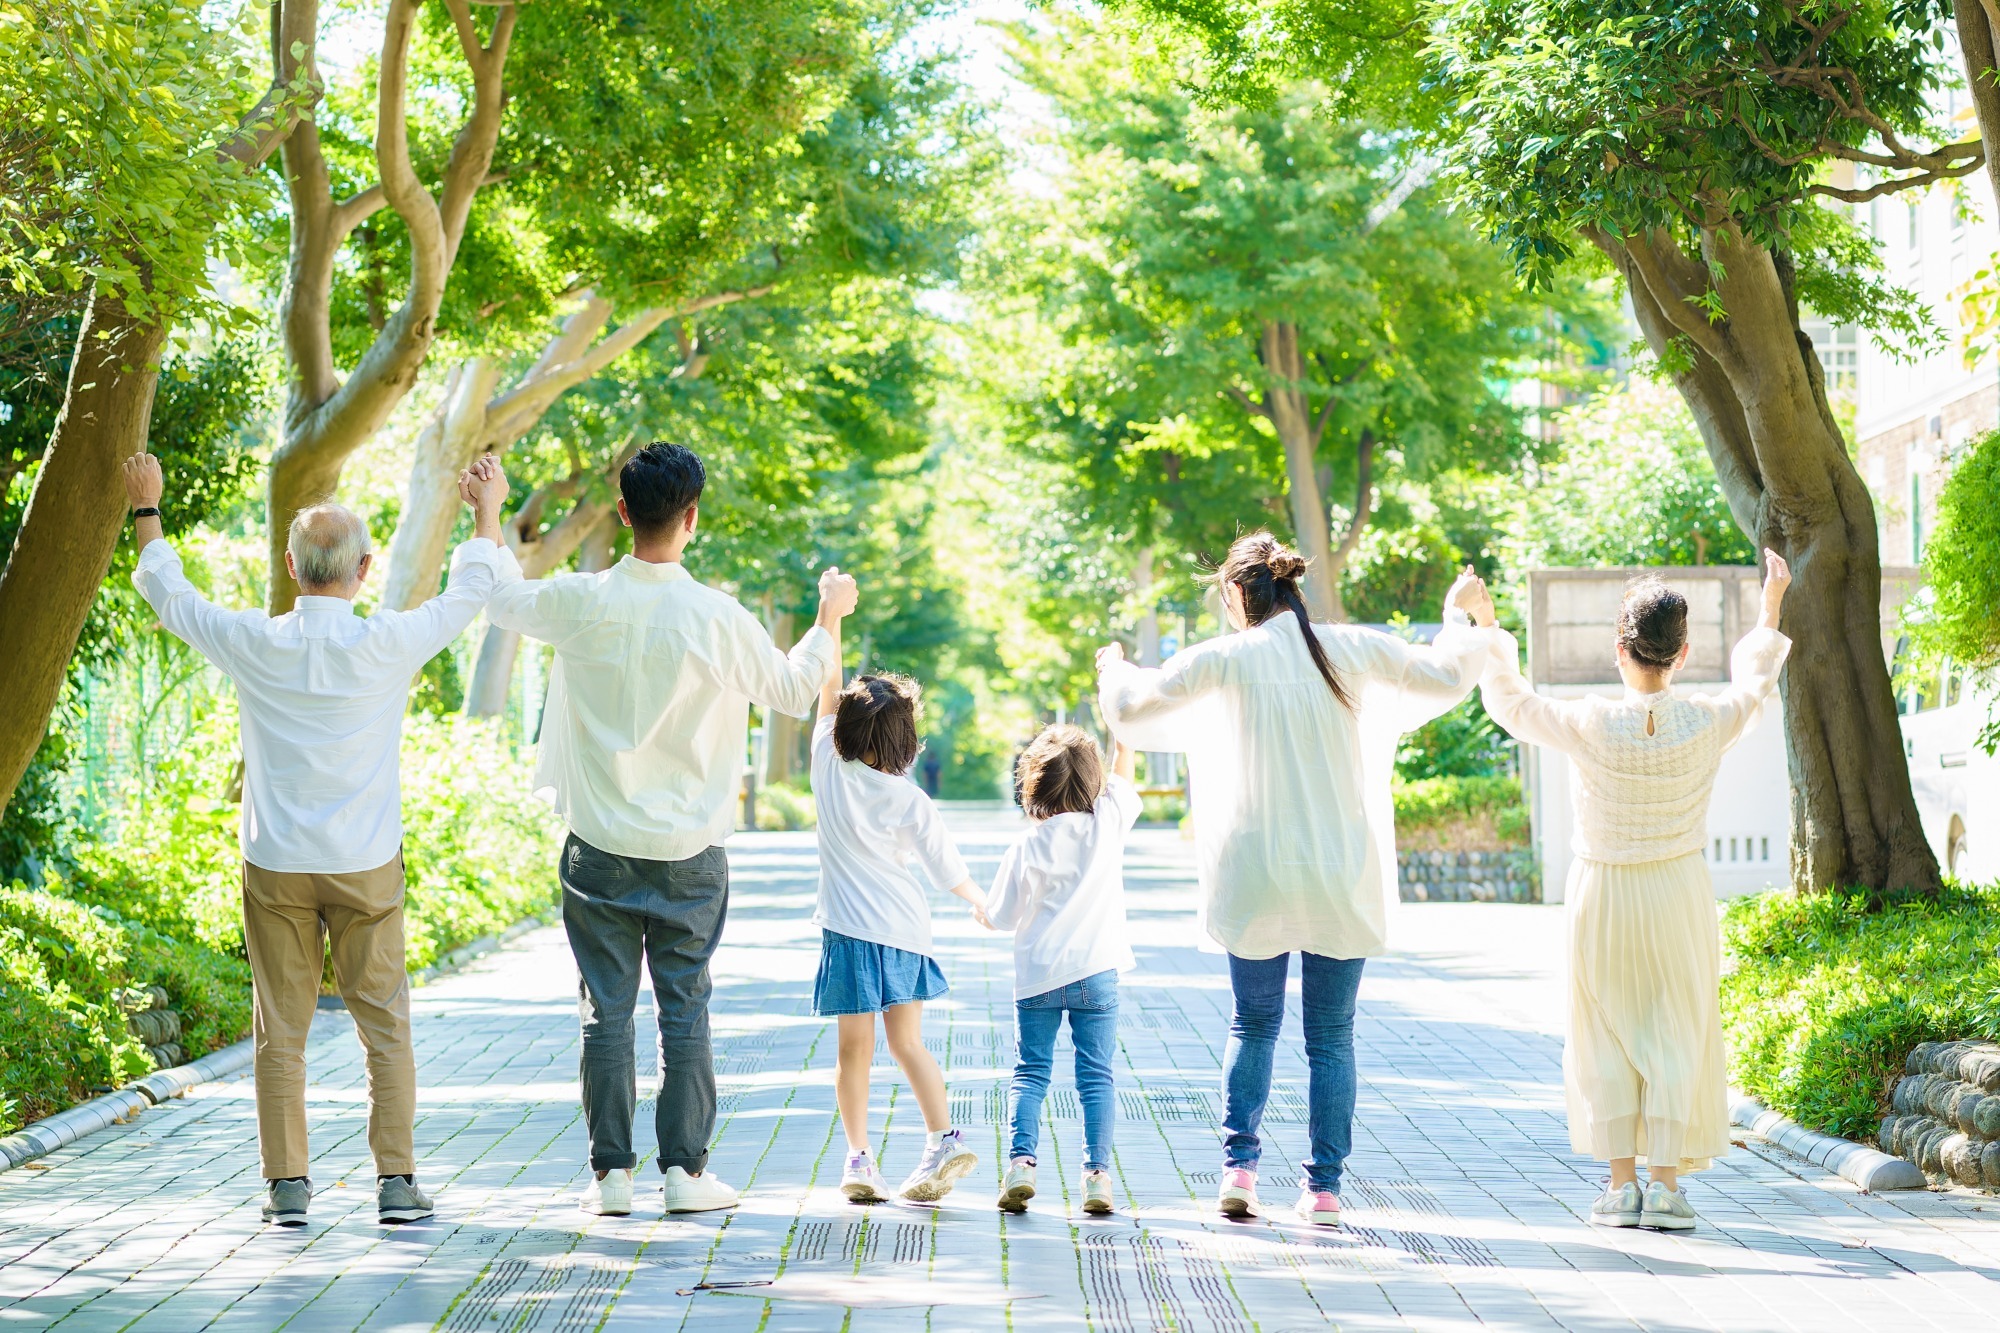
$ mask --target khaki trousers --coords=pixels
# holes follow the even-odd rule
[[[262,1170],[267,1180],[309,1176],[304,1049],[316,1007],[323,961],[329,940],[335,977],[366,1053],[370,1145],[379,1175],[414,1173],[415,1069],[410,1027],[403,915],[404,871],[401,855],[372,870],[334,874],[279,872],[243,863],[243,903],[246,945],[254,982],[254,1074]]]

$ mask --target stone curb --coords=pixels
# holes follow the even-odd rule
[[[121,1088],[35,1122],[16,1133],[0,1139],[0,1174],[67,1146],[90,1133],[127,1120],[168,1099],[183,1095],[192,1087],[225,1077],[251,1065],[255,1043],[247,1038],[194,1061],[152,1073]],[[435,965],[411,975],[412,986],[425,984],[548,923],[541,916],[533,916],[453,950]]]
[[[1809,1130],[1789,1118],[1764,1106],[1759,1100],[1747,1096],[1738,1098],[1731,1106],[1732,1124],[1775,1143],[1808,1161],[1845,1178],[1865,1192],[1928,1188],[1928,1182],[1917,1165],[1867,1146]]]

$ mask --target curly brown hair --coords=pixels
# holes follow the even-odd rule
[[[1021,808],[1033,819],[1044,820],[1061,813],[1087,813],[1093,810],[1105,784],[1103,759],[1095,740],[1075,725],[1051,725],[1036,737],[1022,753],[1015,768]]]
[[[864,674],[857,677],[839,694],[832,737],[836,753],[844,760],[856,760],[887,774],[908,774],[922,748],[918,728],[921,712],[921,688],[915,680],[894,674]]]

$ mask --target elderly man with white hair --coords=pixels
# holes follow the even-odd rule
[[[270,1184],[264,1220],[287,1226],[304,1225],[310,1197],[304,1051],[329,942],[336,979],[366,1052],[370,1145],[378,1174],[378,1218],[385,1224],[430,1217],[433,1203],[414,1183],[415,1075],[405,954],[398,756],[401,725],[413,676],[479,614],[511,560],[500,540],[499,512],[509,487],[496,461],[485,457],[460,478],[461,497],[473,508],[475,536],[455,550],[446,590],[415,610],[357,615],[353,602],[373,564],[366,525],[336,503],[306,508],[291,523],[286,561],[303,594],[286,614],[224,609],[209,602],[191,585],[161,527],[162,472],[156,458],[142,452],[127,461],[124,474],[141,550],[133,580],[166,629],[190,644],[236,684],[243,762],[241,841],[244,933],[254,984],[254,1070],[262,1173]]]

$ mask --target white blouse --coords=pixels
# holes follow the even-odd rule
[[[1124,839],[1142,812],[1142,801],[1131,781],[1113,774],[1091,812],[1065,812],[1036,823],[1007,849],[984,906],[994,928],[1015,931],[1015,998],[1035,997],[1107,970],[1130,971],[1137,965],[1128,941],[1122,879]]]
[[[1337,703],[1312,662],[1296,620],[1288,615],[1183,649],[1158,670],[1117,662],[1100,676],[1100,706],[1115,735],[1139,751],[1186,751],[1206,931],[1230,953],[1253,961],[1301,950],[1341,959],[1377,955],[1386,949],[1387,913],[1397,882],[1390,782],[1398,737],[1455,706],[1473,690],[1499,631],[1474,629],[1457,611],[1430,647],[1351,625],[1316,625],[1320,642],[1357,703],[1352,711]]]
[[[1675,697],[1670,690],[1645,695],[1628,688],[1620,700],[1601,696],[1562,700],[1537,695],[1519,672],[1518,646],[1503,630],[1481,692],[1485,706],[1495,721],[1517,739],[1559,750],[1574,760],[1575,855],[1606,864],[1638,864],[1700,852],[1707,842],[1707,807],[1722,754],[1755,723],[1789,652],[1792,641],[1774,629],[1757,628],[1743,637],[1731,653],[1730,685],[1720,693]]]

